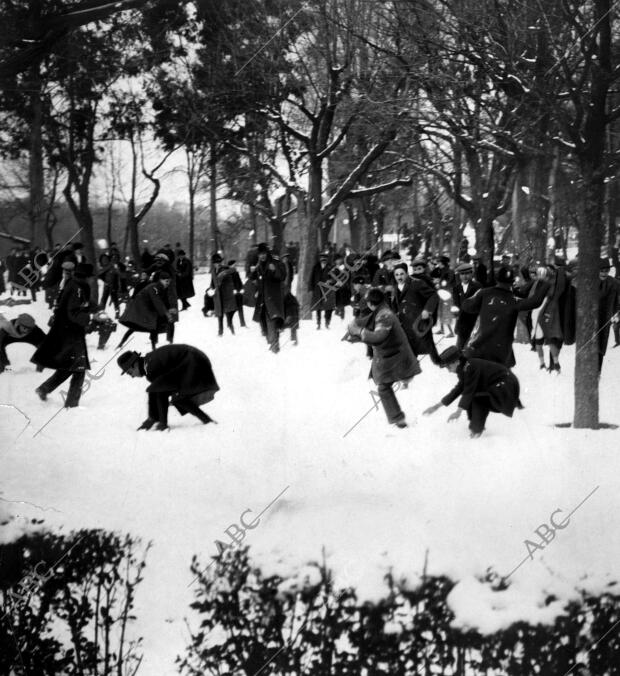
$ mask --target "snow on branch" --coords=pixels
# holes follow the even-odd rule
[[[385,183],[358,189],[350,191],[349,196],[352,197],[362,197],[371,195],[386,191],[401,186],[410,186],[412,183],[412,177],[406,177],[393,180]]]

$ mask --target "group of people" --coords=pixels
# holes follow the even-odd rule
[[[442,405],[449,405],[460,396],[459,410],[448,419],[455,420],[463,410],[467,411],[471,435],[475,438],[483,432],[489,411],[501,412],[509,416],[520,406],[518,381],[511,370],[515,365],[513,346],[518,321],[522,323],[534,348],[541,356],[541,368],[546,367],[541,345],[548,344],[550,351],[549,372],[559,372],[559,353],[563,344],[574,342],[575,310],[574,269],[567,269],[561,258],[545,265],[532,263],[531,270],[517,270],[504,258],[493,275],[494,283],[489,285],[475,279],[476,269],[473,261],[462,261],[452,273],[445,260],[432,270],[421,256],[411,262],[411,274],[397,252],[386,252],[381,259],[383,265],[375,272],[371,287],[366,290],[364,277],[354,278],[354,319],[348,326],[347,341],[367,343],[372,361],[371,372],[389,422],[403,429],[407,424],[394,392],[395,383],[408,383],[420,372],[418,358],[422,354],[428,354],[432,362],[441,367],[446,367],[458,376],[458,385],[438,403],[424,412],[430,415]],[[601,258],[599,278],[599,373],[602,365],[612,323],[617,333],[620,304],[620,281],[609,276],[610,263]],[[454,333],[457,343],[438,355],[432,329],[437,320],[441,302],[452,302],[450,310],[455,316]],[[441,288],[450,287],[450,300],[440,298]]]
[[[392,386],[409,382],[420,372],[419,359],[426,354],[435,365],[453,370],[459,378],[456,388],[426,414],[461,397],[459,406],[469,414],[471,435],[481,434],[489,411],[500,411],[510,416],[519,403],[519,384],[511,370],[515,364],[513,340],[528,340],[539,356],[541,367],[559,374],[561,346],[575,341],[575,269],[559,258],[544,264],[534,261],[521,269],[505,256],[491,275],[477,259],[462,260],[453,270],[446,256],[430,261],[419,255],[408,264],[397,251],[387,251],[379,258],[371,254],[361,255],[333,249],[320,252],[307,282],[317,329],[329,328],[333,314],[344,319],[346,306],[351,306],[353,316],[344,339],[365,344],[372,363],[371,372],[389,422],[401,428],[408,426]],[[42,401],[64,381],[71,380],[64,405],[69,408],[78,406],[89,361],[85,338],[94,317],[112,303],[117,321],[127,329],[117,348],[122,348],[134,331],[149,333],[152,349],[165,363],[174,363],[177,374],[195,359],[211,397],[218,388],[206,355],[198,356],[187,346],[172,346],[178,314],[190,307],[189,299],[194,298],[193,265],[178,243],[174,250],[168,244],[153,254],[145,250],[139,273],[130,261],[124,261],[114,243],[100,255],[98,278],[104,288],[99,304],[91,300],[97,280],[79,242],[50,252],[15,252],[9,282],[21,293],[31,287],[44,288],[53,312],[47,333],[25,312],[10,321],[0,315],[0,373],[9,365],[6,346],[14,342],[28,342],[36,348],[32,360],[39,370],[53,369],[54,373],[35,390]],[[211,279],[204,298],[203,314],[218,318],[218,335],[224,335],[224,322],[233,335],[235,313],[245,328],[244,306],[253,308],[253,320],[258,323],[271,351],[278,353],[282,329],[290,328],[292,344],[297,344],[300,315],[293,283],[297,269],[289,245],[278,255],[263,243],[249,250],[245,263],[246,281],[242,280],[234,260],[225,261],[221,253],[212,255]],[[610,263],[602,258],[600,266],[599,307],[599,369],[602,365],[612,323],[616,340],[620,344],[617,319],[620,308],[620,282],[609,275]],[[205,423],[212,421],[200,409],[196,382],[175,391],[180,413],[191,413]],[[131,352],[118,362],[125,373],[152,378],[157,360]],[[141,429],[167,429],[167,404],[153,394],[149,406],[149,417]],[[455,344],[440,354],[437,349],[436,336],[455,337]],[[165,334],[170,346],[157,348],[159,334]],[[545,360],[543,345],[549,348],[549,366]],[[192,402],[183,398],[189,390]]]

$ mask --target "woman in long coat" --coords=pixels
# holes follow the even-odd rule
[[[549,372],[560,372],[559,355],[564,342],[563,321],[563,314],[562,310],[565,296],[568,285],[565,268],[552,266],[551,268],[553,272],[549,284],[546,301],[538,319],[544,338],[545,344],[549,346],[550,354]]]
[[[175,263],[175,267],[177,287],[177,295],[182,304],[182,310],[186,310],[190,305],[186,300],[195,296],[195,291],[193,283],[193,271],[192,262],[185,254],[184,250],[179,250],[177,259]]]
[[[319,260],[314,266],[312,270],[308,289],[312,294],[312,302],[311,309],[316,311],[317,321],[317,329],[321,329],[321,315],[323,311],[325,315],[325,327],[329,328],[332,314],[336,306],[336,282],[330,275],[331,268],[328,263],[326,254],[322,253],[319,256]]]

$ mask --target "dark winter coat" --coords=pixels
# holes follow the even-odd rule
[[[413,329],[413,324],[425,309],[430,315],[435,316],[439,302],[439,297],[435,289],[425,281],[411,276],[406,281],[401,291],[395,284],[390,308],[395,312],[416,355],[435,353],[432,331],[428,331],[424,336],[420,337],[416,335]]]
[[[456,320],[455,331],[458,345],[461,347],[465,345],[469,339],[476,323],[478,315],[465,312],[461,309],[464,300],[473,296],[483,286],[472,278],[465,291],[462,283],[455,284],[453,288],[452,294],[454,306],[458,308],[459,312]]]
[[[37,349],[31,359],[32,362],[45,368],[64,370],[73,372],[86,371],[90,368],[85,338],[85,329],[90,319],[90,288],[88,283],[79,281],[75,279],[68,279],[58,297],[55,310],[51,320],[52,324],[49,332]]]
[[[193,283],[193,269],[191,259],[183,257],[176,260],[175,266],[176,270],[177,294],[179,299],[187,299],[195,296],[195,291]]]
[[[270,320],[285,319],[282,283],[284,279],[285,273],[280,262],[270,256],[263,262],[259,261],[255,269],[251,274],[251,278],[256,284],[256,295],[255,311],[253,316],[253,320],[259,322],[264,307]]]
[[[219,388],[214,375],[210,361],[204,353],[195,347],[183,344],[174,344],[159,347],[144,357],[144,364],[145,374],[150,383],[147,392],[154,393],[164,393],[172,396],[171,402],[174,404],[176,400],[189,398],[196,403],[200,405],[212,400]]]
[[[213,297],[214,307],[214,312],[217,317],[223,316],[227,313],[237,311],[237,306],[235,292],[234,268],[222,265],[218,268],[213,270],[212,275],[210,288],[216,290]]]
[[[312,292],[312,310],[333,310],[336,305],[336,301],[335,290],[338,279],[336,275],[330,277],[331,266],[326,265],[322,268],[320,262],[317,262],[312,269],[309,286],[309,291]]]
[[[148,284],[129,301],[125,310],[119,320],[126,327],[138,332],[152,332],[163,333],[166,329],[168,322],[169,300],[165,289],[160,282]]]
[[[613,315],[620,310],[620,290],[618,281],[609,276],[604,280],[599,280],[599,326],[600,332],[598,337],[599,341],[599,354],[605,355],[609,339],[610,325],[610,321]]]
[[[492,361],[511,367],[516,364],[512,347],[517,318],[520,311],[526,311],[540,306],[544,299],[547,287],[543,287],[533,297],[525,299],[519,299],[514,296],[511,290],[498,286],[480,289],[470,298],[463,300],[462,309],[466,312],[479,315],[479,325],[477,333],[472,339],[468,348],[468,356]]]
[[[457,369],[458,382],[451,392],[442,398],[442,402],[446,407],[460,396],[458,407],[470,411],[474,397],[478,395],[488,395],[489,410],[512,417],[515,408],[521,407],[519,399],[520,388],[518,380],[514,374],[505,366],[491,361],[475,358],[468,358]]]
[[[150,281],[154,282],[158,282],[160,273],[163,271],[167,272],[170,276],[171,280],[166,293],[168,301],[168,308],[176,312],[178,309],[178,297],[176,285],[177,281],[176,271],[172,263],[166,260],[160,258],[156,258],[152,266],[146,271],[149,276]]]
[[[567,287],[569,286],[565,271],[562,267],[556,271],[554,279],[551,282],[546,301],[539,318],[539,323],[543,333],[545,340],[563,341],[564,337],[563,324],[563,309]]]
[[[396,315],[389,309],[387,305],[383,304],[370,315],[360,336],[361,341],[371,346],[373,355],[372,359],[371,374],[374,381],[377,385],[409,380],[421,372],[420,366],[412,350],[406,335]]]
[[[288,292],[284,297],[284,305],[285,319],[284,326],[287,328],[297,327],[299,323],[299,311],[300,307],[297,298],[292,293]]]

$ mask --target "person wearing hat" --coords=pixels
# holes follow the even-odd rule
[[[482,257],[479,255],[475,255],[472,257],[473,275],[473,279],[478,282],[483,286],[481,287],[486,287],[488,282],[488,273],[486,265],[482,261]]]
[[[178,320],[178,297],[176,283],[177,278],[176,271],[173,265],[174,253],[169,244],[167,244],[168,249],[162,249],[155,255],[153,263],[147,271],[150,280],[155,283],[158,282],[162,273],[166,273],[170,281],[166,287],[166,306],[170,313],[165,329],[166,337],[169,343],[174,341],[175,324]]]
[[[325,327],[329,329],[332,315],[336,304],[336,290],[338,281],[330,275],[331,267],[328,263],[328,253],[321,252],[318,257],[318,261],[313,267],[309,281],[308,290],[312,294],[311,309],[316,312],[317,330],[321,330],[322,313],[324,313],[325,321]]]
[[[85,336],[91,313],[94,309],[90,302],[90,287],[86,279],[92,275],[92,265],[85,263],[75,264],[66,260],[62,265],[63,279],[60,292],[56,300],[50,330],[32,356],[31,361],[41,367],[55,370],[53,375],[35,390],[40,399],[45,401],[48,395],[69,378],[71,379],[68,393],[64,401],[65,408],[78,407],[80,399],[86,371],[90,368]]]
[[[285,277],[285,272],[281,262],[273,257],[265,243],[260,243],[257,249],[258,260],[256,266],[251,266],[249,279],[255,284],[255,296],[256,300],[253,319],[260,324],[262,333],[266,337],[270,350],[275,353],[279,353],[279,333],[283,326],[285,317],[284,304],[284,297],[282,283]]]
[[[406,263],[400,263],[393,269],[394,285],[389,305],[398,318],[416,358],[422,354],[429,354],[434,363],[437,359],[437,352],[432,333],[432,329],[439,302],[439,297],[434,287],[423,280],[408,276]]]
[[[599,374],[600,374],[609,339],[610,325],[618,322],[620,309],[620,290],[618,282],[609,275],[610,269],[610,264],[608,259],[601,258],[599,264],[599,294],[598,322],[599,328],[598,337],[599,367]]]
[[[215,422],[199,407],[211,401],[220,389],[215,378],[210,360],[204,352],[192,346],[184,344],[161,346],[144,356],[134,351],[125,352],[118,357],[117,363],[123,373],[134,377],[145,377],[150,383],[147,389],[148,397],[148,417],[137,430],[149,430],[153,428],[160,431],[168,429],[168,409],[171,402],[181,415],[192,414],[204,424]]]
[[[134,332],[148,332],[154,350],[158,341],[158,334],[166,332],[170,323],[173,319],[169,302],[168,290],[171,280],[169,273],[163,270],[159,274],[158,281],[149,283],[131,298],[119,320],[128,329],[122,338],[117,348],[120,349]]]
[[[10,363],[6,350],[7,346],[14,343],[27,343],[32,345],[36,348],[41,344],[46,335],[44,331],[36,325],[34,318],[26,312],[14,319],[10,320],[0,313],[0,373],[2,373]]]
[[[212,255],[212,268],[210,288],[206,291],[213,297],[214,313],[218,320],[218,336],[223,336],[224,330],[224,316],[230,332],[234,335],[233,317],[238,308],[235,291],[234,269],[224,264],[222,256],[218,253]]]
[[[408,382],[421,372],[419,364],[410,346],[406,335],[398,319],[388,306],[384,292],[377,288],[372,288],[368,291],[366,302],[371,313],[368,317],[355,319],[348,325],[348,335],[354,338],[358,338],[372,349],[371,375],[377,387],[379,396],[389,423],[401,428],[407,428],[405,415],[396,398],[393,387],[395,383]]]
[[[476,315],[479,323],[478,329],[467,347],[468,356],[496,362],[508,367],[515,366],[515,360],[512,346],[516,324],[519,312],[528,311],[540,306],[544,300],[547,288],[542,286],[532,297],[524,299],[516,298],[512,289],[515,277],[512,269],[503,267],[498,270],[496,286],[479,289],[472,297],[462,300],[462,311]]]
[[[193,283],[193,268],[192,261],[186,255],[184,250],[179,248],[176,252],[176,260],[174,265],[177,283],[177,295],[182,304],[181,311],[186,310],[190,307],[190,303],[186,300],[195,296],[195,291]]]
[[[448,406],[460,397],[457,410],[448,417],[448,423],[457,420],[464,410],[468,413],[470,435],[473,438],[480,437],[485,428],[486,421],[490,412],[497,412],[512,418],[514,410],[523,408],[519,398],[520,388],[518,379],[508,368],[495,362],[477,358],[465,357],[456,346],[451,346],[442,352],[439,358],[441,366],[456,374],[459,380],[454,388],[436,404],[426,409],[422,415],[430,415],[443,406]]]
[[[379,288],[390,296],[394,285],[393,269],[400,260],[400,255],[397,251],[387,250],[380,256],[381,267],[377,269],[372,278],[371,286],[374,287]]]
[[[236,267],[236,260],[232,259],[227,262],[227,266],[232,270],[232,277],[237,311],[239,318],[241,328],[247,328],[244,315],[244,307],[243,303],[244,295],[244,285],[241,279],[241,277]]]
[[[473,279],[473,264],[462,262],[456,268],[456,273],[458,280],[453,288],[452,295],[454,307],[458,313],[455,326],[456,342],[457,348],[463,349],[470,337],[475,325],[478,316],[462,311],[462,305],[464,300],[472,297],[482,286],[479,282]]]

